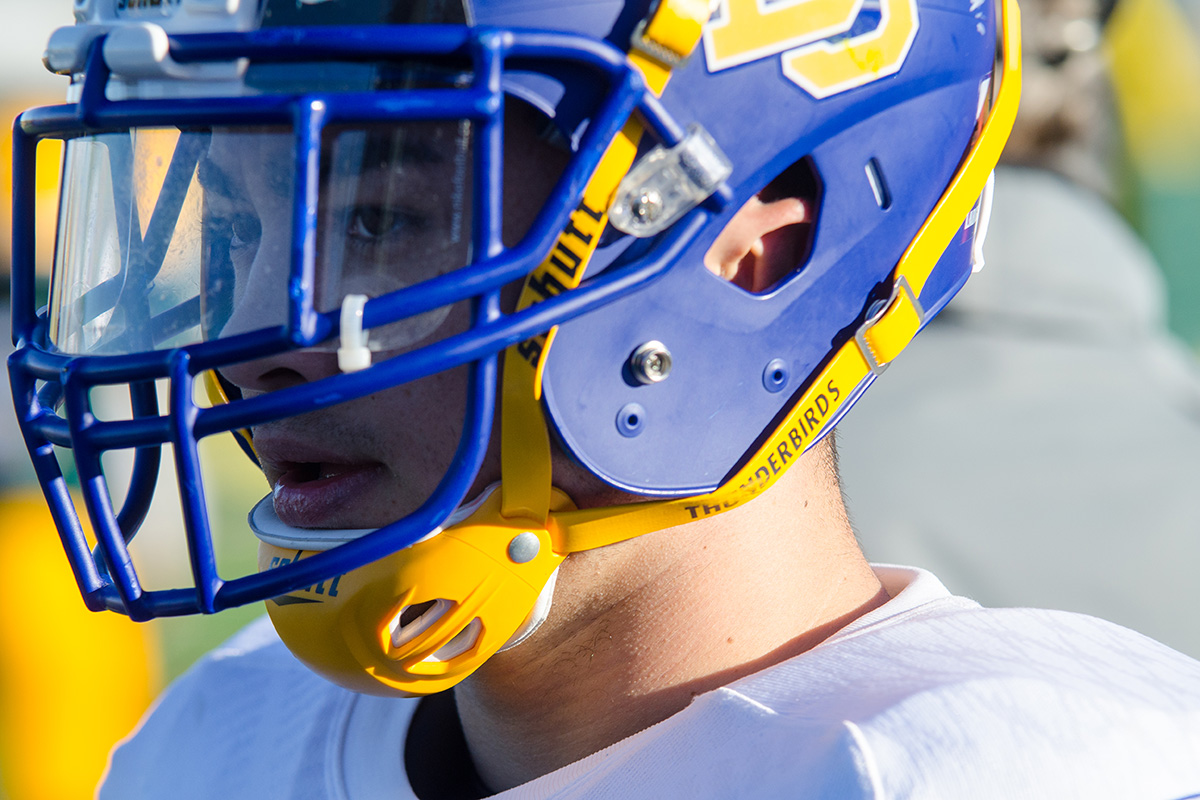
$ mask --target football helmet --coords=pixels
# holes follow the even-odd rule
[[[558,565],[568,555],[719,513],[754,498],[825,434],[979,265],[993,167],[1013,121],[1019,90],[1019,25],[1014,0],[774,0],[216,0],[76,0],[76,25],[54,32],[44,58],[49,69],[71,76],[68,104],[26,111],[16,123],[12,382],[23,434],[87,605],[143,620],[263,601],[287,646],[318,672],[361,691],[420,695],[452,686],[497,652],[526,638],[546,615]],[[738,209],[781,177],[806,199],[812,219],[786,276],[753,292],[706,269],[703,256]],[[260,543],[259,572],[226,577],[215,567],[198,442],[231,433],[269,470],[278,489],[249,513]],[[356,471],[329,453],[333,433],[298,423],[343,407],[370,414],[373,399],[395,391],[426,393],[439,413],[388,418],[390,445],[414,453],[409,480],[372,504],[385,518],[341,514],[356,503]],[[164,460],[175,470],[193,579],[191,585],[151,589],[130,558]],[[38,294],[30,219],[37,142],[66,139],[56,255],[48,296]],[[643,501],[581,510],[554,485],[553,448],[604,482]],[[102,457],[115,450],[133,453],[132,477],[122,495],[108,486]],[[325,444],[281,458],[269,434],[279,428],[323,436]],[[125,419],[98,413],[92,390],[125,386],[132,409]],[[483,490],[475,485],[490,442],[499,442],[499,482]],[[250,391],[237,370],[291,358]],[[338,366],[302,381],[306,356]],[[78,475],[78,509],[64,473]]]

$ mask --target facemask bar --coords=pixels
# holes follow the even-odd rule
[[[585,285],[507,317],[500,312],[498,288],[529,273],[569,221],[573,198],[580,196],[604,149],[636,109],[650,131],[669,148],[683,139],[682,128],[668,117],[619,50],[589,39],[559,34],[424,27],[420,30],[305,29],[283,42],[277,32],[173,36],[171,56],[180,63],[250,58],[267,61],[376,60],[404,56],[471,56],[476,84],[468,89],[356,94],[110,102],[103,97],[107,77],[102,38],[93,45],[79,104],[27,111],[14,130],[14,333],[21,346],[10,360],[14,394],[26,440],[88,607],[120,610],[135,618],[214,611],[286,593],[358,567],[407,546],[441,524],[461,502],[479,468],[492,426],[498,351],[634,291],[667,269],[712,214],[720,212],[731,193],[725,187],[672,229],[648,255],[588,280]],[[35,314],[32,226],[33,155],[37,139],[135,127],[293,124],[296,137],[296,179],[288,325],[282,330],[262,330],[172,350],[107,357],[64,357],[47,349],[46,321]],[[213,408],[199,408],[192,399],[196,376],[226,364],[317,344],[338,332],[337,311],[321,314],[313,309],[318,162],[322,129],[327,123],[456,118],[476,120],[479,132],[474,193],[474,264],[365,304],[363,323],[367,328],[468,298],[475,299],[472,329],[353,373]],[[316,410],[469,362],[471,379],[464,431],[451,467],[431,497],[413,514],[362,538],[294,564],[225,582],[215,569],[198,465],[198,439]],[[573,161],[545,204],[558,213],[541,212],[522,244],[506,250],[500,241],[501,171],[503,108],[500,78],[505,61],[524,70],[552,61],[575,61],[603,79],[610,88]],[[196,588],[143,591],[125,547],[145,512],[162,443],[173,444]],[[147,395],[139,395],[132,420],[104,422],[93,417],[87,393],[92,386],[130,382],[150,392],[156,379],[170,378],[169,416],[160,416]],[[93,559],[51,445],[73,448],[87,506],[110,576]],[[140,447],[134,482],[121,512],[114,515],[100,465],[102,451]],[[68,419],[38,403],[38,380],[62,384]]]

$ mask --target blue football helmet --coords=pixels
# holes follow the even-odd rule
[[[76,0],[76,24],[53,33],[46,66],[71,78],[68,104],[26,111],[15,126],[12,384],[23,434],[87,605],[145,619],[265,602],[286,644],[319,672],[360,690],[416,695],[452,686],[494,653],[527,637],[546,613],[557,566],[566,555],[719,513],[752,498],[825,434],[979,265],[993,167],[1013,121],[1019,89],[1019,28],[1014,0],[801,0],[354,0]],[[198,442],[232,433],[269,476],[275,488],[249,515],[261,543],[259,572],[225,577],[215,568]],[[761,287],[727,280],[705,265],[705,254],[743,204],[770,193],[802,196],[810,213],[783,275]],[[193,585],[148,590],[129,556],[165,460],[176,470]],[[32,207],[36,143],[66,139],[55,263],[47,297],[35,278]],[[640,501],[580,509],[554,482],[562,462]],[[93,408],[94,388],[127,387],[131,413],[109,420]],[[116,450],[133,454],[130,486],[111,492],[101,457]],[[382,442],[344,422],[359,414],[387,416]],[[376,449],[408,453],[384,481]],[[425,397],[423,413],[404,411],[409,397]]]

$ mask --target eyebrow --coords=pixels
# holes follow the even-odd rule
[[[445,147],[440,147],[427,135],[415,135],[402,131],[394,131],[387,134],[373,134],[367,131],[368,147],[363,159],[364,164],[376,163],[381,165],[394,164],[418,166],[438,165],[448,162]],[[235,175],[207,152],[199,161],[197,167],[197,180],[206,191],[218,193],[230,198],[249,193],[244,175]],[[291,177],[286,169],[272,169],[269,161],[261,174],[265,179],[266,188],[273,194],[280,197],[290,197],[293,192]],[[395,139],[395,133],[403,133],[398,149]],[[456,147],[459,137],[454,135],[448,144]],[[328,159],[322,159],[322,172],[329,168]],[[348,133],[359,132],[351,128]]]
[[[206,191],[219,192],[229,197],[249,194],[249,187],[243,174],[235,177],[208,152],[197,164],[197,180]],[[270,193],[279,197],[290,198],[293,192],[290,174],[287,169],[272,169],[272,162],[268,161],[262,175],[265,179],[265,186]]]
[[[430,137],[426,135],[412,135],[406,131],[395,131],[383,134],[367,131],[367,144],[363,158],[364,164],[391,165],[395,164],[420,166],[446,163],[447,159],[445,149],[430,141]],[[396,136],[397,132],[403,135],[397,147]]]
[[[232,182],[225,171],[209,154],[205,154],[197,164],[196,176],[202,188],[208,191],[217,191],[228,196],[228,190]]]
[[[401,157],[405,163],[414,162],[420,164],[438,164],[446,162],[445,153],[439,148],[433,146],[425,136],[413,142],[407,136],[401,147]]]

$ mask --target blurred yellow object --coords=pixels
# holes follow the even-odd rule
[[[1126,154],[1123,188],[1125,212],[1154,255],[1166,279],[1167,320],[1171,331],[1200,351],[1200,260],[1200,228],[1195,224],[1200,218],[1200,37],[1175,0],[1119,0],[1106,29],[1105,45]]]
[[[1171,0],[1123,0],[1117,4],[1107,29],[1106,50],[1112,69],[1112,79],[1125,140],[1135,168],[1157,181],[1194,182],[1200,178],[1200,42],[1180,7]]]
[[[46,140],[37,147],[36,195],[36,259],[39,272],[48,276],[53,256],[63,147],[61,140]],[[25,108],[62,101],[58,98],[27,98],[0,98],[0,264],[6,273],[9,268],[7,262],[11,251],[12,189],[12,122]]]
[[[115,742],[130,732],[162,684],[152,630],[115,613],[90,613],[82,603],[43,497],[33,490],[0,493],[0,581],[6,600],[0,608],[0,784],[9,800],[31,800],[91,797],[104,770],[108,753]]]

